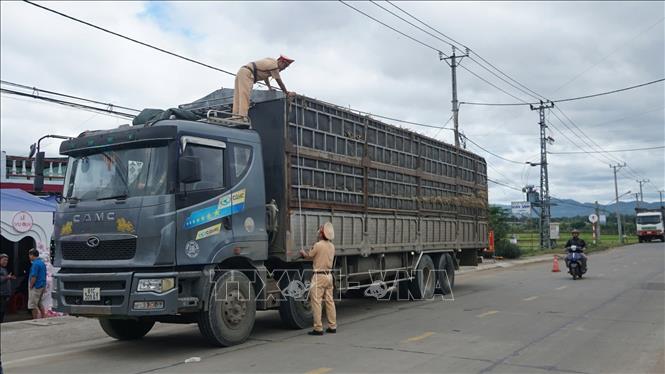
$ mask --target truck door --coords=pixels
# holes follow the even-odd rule
[[[201,160],[201,181],[187,184],[181,183],[176,198],[177,213],[176,260],[178,265],[201,264],[209,264],[217,254],[226,250],[233,245],[232,214],[230,208],[230,191],[226,143],[222,141],[188,136],[182,136],[180,146],[180,155],[195,156]]]

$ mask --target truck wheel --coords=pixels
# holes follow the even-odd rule
[[[433,261],[429,255],[424,254],[420,260],[418,266],[415,270],[414,278],[410,283],[410,290],[415,299],[431,299],[434,294],[436,282],[436,276],[435,267]]]
[[[644,242],[643,241],[642,237],[638,237],[638,242],[640,243]]]
[[[140,339],[146,335],[151,330],[155,323],[154,321],[148,320],[120,319],[115,319],[103,318],[99,320],[100,325],[106,334],[113,338],[120,340],[133,340]]]
[[[201,311],[198,318],[198,327],[203,336],[208,339],[210,343],[216,346],[229,346],[242,343],[248,338],[254,326],[256,310],[256,301],[252,284],[245,274],[234,270],[224,272],[219,275],[210,291],[207,302],[208,306],[207,311]]]
[[[279,305],[279,314],[282,321],[286,326],[292,329],[301,329],[311,327],[313,322],[313,318],[308,296],[305,285],[311,278],[303,281],[303,277],[300,271],[291,271],[282,275],[280,282],[280,289],[283,290]]]
[[[444,253],[439,257],[436,275],[436,279],[442,293],[442,294],[446,295],[451,293],[454,286],[455,278],[455,269],[453,257],[449,253]]]

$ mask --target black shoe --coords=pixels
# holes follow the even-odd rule
[[[319,331],[313,330],[314,331],[310,331],[309,330],[308,335],[318,336],[320,336],[324,335],[323,331]]]
[[[328,328],[326,330],[327,333],[332,333],[332,334],[336,333],[336,329]]]

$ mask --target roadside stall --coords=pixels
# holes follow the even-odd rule
[[[16,189],[0,189],[0,228],[1,238],[0,253],[5,253],[10,257],[7,271],[16,275],[16,279],[11,282],[13,293],[8,306],[7,314],[24,313],[27,307],[28,283],[28,276],[30,268],[30,263],[27,252],[32,248],[38,249],[42,258],[47,266],[47,289],[45,303],[48,310],[50,310],[51,304],[52,275],[55,270],[50,262],[49,249],[51,236],[54,228],[53,223],[53,215],[56,209],[54,202],[43,200],[22,190]]]

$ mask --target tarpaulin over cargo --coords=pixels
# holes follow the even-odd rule
[[[158,121],[168,119],[176,119],[191,120],[195,121],[201,119],[202,117],[189,110],[175,108],[171,108],[166,110],[147,108],[141,111],[133,120],[132,124],[135,125],[151,124]]]

